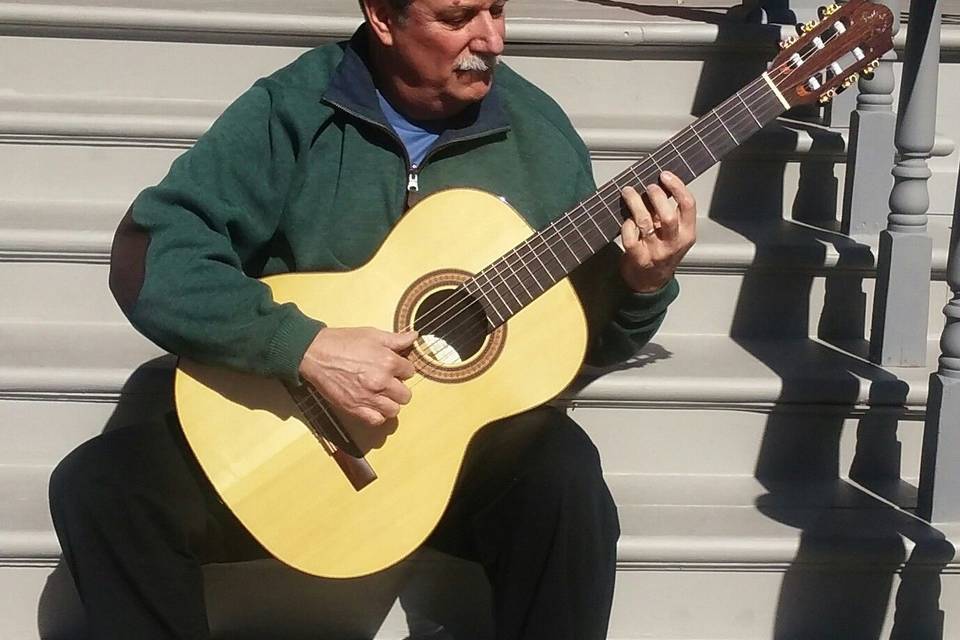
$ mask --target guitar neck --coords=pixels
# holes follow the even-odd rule
[[[652,153],[619,174],[563,215],[500,258],[464,284],[464,288],[484,305],[492,327],[499,326],[605,246],[618,235],[627,212],[621,203],[620,191],[629,185],[642,193],[646,185],[657,184],[659,173],[669,170],[688,184],[763,127],[785,111],[788,105],[765,73],[669,139]]]

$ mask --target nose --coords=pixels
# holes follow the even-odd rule
[[[471,44],[471,50],[475,53],[485,53],[493,55],[501,55],[504,49],[503,18],[495,19],[490,13],[485,11],[478,16],[477,27],[477,32]]]

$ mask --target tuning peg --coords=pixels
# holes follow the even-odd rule
[[[781,49],[785,49],[790,47],[798,41],[798,38],[795,36],[790,36],[780,42]]]
[[[813,30],[817,26],[820,24],[819,20],[811,20],[801,25],[798,26],[798,31],[801,33],[807,33]]]
[[[831,15],[841,8],[836,4],[830,4],[832,5],[822,6],[818,8],[818,15],[821,20]]]
[[[826,104],[832,100],[837,94],[837,91],[833,89],[829,89],[823,95],[822,94],[818,100],[820,104]]]
[[[839,5],[833,4],[825,6],[820,6],[818,9],[818,15],[821,20],[833,14],[839,9]]]
[[[856,72],[845,79],[842,84],[842,88],[846,89],[856,83],[859,77]]]
[[[868,80],[872,80],[874,76],[875,70],[879,67],[880,63],[880,59],[875,59],[865,67],[861,74],[864,79]]]

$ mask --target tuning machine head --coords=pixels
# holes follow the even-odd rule
[[[880,63],[880,59],[875,59],[863,70],[861,74],[864,79],[868,80],[872,80],[874,76],[875,70],[879,67]]]
[[[831,88],[825,92],[818,98],[818,102],[823,105],[825,105],[831,101],[837,94],[837,90]]]
[[[857,82],[858,78],[859,78],[859,74],[855,73],[846,78],[842,83],[842,89],[848,88]]]
[[[840,6],[837,4],[831,4],[826,6],[822,6],[818,8],[818,15],[821,20],[831,15],[840,9]]]
[[[811,31],[817,27],[820,23],[820,21],[815,19],[801,24],[797,24],[796,28],[798,35],[802,35]]]
[[[798,37],[792,35],[781,41],[780,41],[779,45],[781,49],[786,49],[794,45],[798,41]]]

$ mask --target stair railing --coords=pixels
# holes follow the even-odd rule
[[[880,234],[870,347],[870,360],[884,366],[924,366],[926,358],[932,241],[927,232],[927,213],[929,206],[928,179],[932,175],[927,163],[934,146],[939,68],[941,10],[942,0],[928,0],[911,4],[899,99],[895,142],[898,154],[893,170],[894,186],[890,193],[887,226]]]

